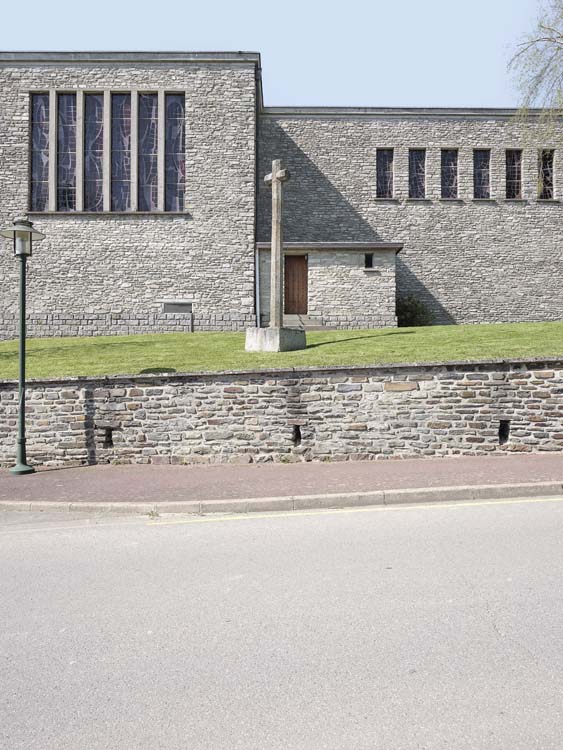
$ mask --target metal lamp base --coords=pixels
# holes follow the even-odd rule
[[[10,473],[17,475],[29,474],[35,472],[35,468],[23,463],[19,463],[9,469]]]

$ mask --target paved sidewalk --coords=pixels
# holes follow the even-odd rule
[[[187,512],[207,512],[214,503],[216,510],[229,510],[231,500],[233,510],[258,510],[233,501],[275,497],[278,501],[301,498],[300,507],[328,506],[331,499],[348,498],[347,504],[370,504],[370,492],[374,502],[388,502],[393,491],[408,490],[413,493],[395,493],[395,502],[402,502],[438,499],[457,498],[451,488],[460,488],[459,496],[484,497],[488,486],[495,486],[497,491],[489,496],[514,496],[540,494],[544,486],[548,495],[557,492],[563,481],[563,456],[559,454],[485,456],[390,460],[367,462],[235,465],[189,466],[98,466],[63,469],[43,470],[27,476],[13,476],[6,470],[0,470],[0,502],[6,503],[53,503],[83,506],[96,503],[113,504],[137,504],[142,511],[141,504],[183,503]],[[278,503],[279,509],[296,508],[296,503]],[[509,488],[519,484],[527,491],[520,493]],[[365,496],[354,502],[353,493]],[[324,498],[324,502],[312,502],[314,497]]]

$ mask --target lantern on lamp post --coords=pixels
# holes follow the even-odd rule
[[[25,371],[26,311],[26,280],[27,258],[31,257],[33,242],[42,240],[45,235],[35,230],[32,223],[25,218],[15,219],[12,226],[0,231],[0,236],[13,240],[13,248],[14,256],[20,261],[20,314],[19,337],[19,388],[18,421],[16,464],[10,471],[14,474],[26,474],[31,473],[35,470],[27,464],[25,433]]]

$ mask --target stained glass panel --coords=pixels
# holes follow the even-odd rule
[[[393,198],[393,149],[378,149],[376,153],[376,194],[378,198]]]
[[[140,211],[155,211],[158,207],[158,162],[157,158],[158,144],[158,94],[139,94],[138,121],[138,207]]]
[[[441,197],[444,199],[456,199],[458,196],[458,151],[455,149],[443,149],[441,153]]]
[[[131,207],[131,192],[130,188],[131,170],[131,94],[112,94],[111,129],[111,210],[116,211],[128,211]]]
[[[426,152],[424,149],[409,149],[409,198],[414,199],[425,199],[425,174]]]
[[[74,211],[76,207],[76,94],[58,94],[57,101],[57,205],[57,211]]]
[[[544,200],[552,200],[554,197],[554,150],[542,150],[540,155],[539,174],[539,199]]]
[[[511,149],[506,152],[506,199],[518,200],[522,198],[522,150]]]
[[[184,211],[185,182],[185,98],[183,94],[166,94],[165,103],[165,211]]]
[[[84,211],[103,211],[103,94],[86,94],[84,98]]]
[[[474,151],[474,198],[479,199],[490,199],[490,150],[479,149]]]
[[[30,205],[31,211],[46,211],[48,207],[48,183],[49,161],[49,94],[33,94],[31,98],[31,184]]]

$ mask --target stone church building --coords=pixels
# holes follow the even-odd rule
[[[284,187],[285,296],[287,323],[343,328],[396,326],[395,297],[413,295],[433,311],[437,324],[559,319],[563,309],[563,159],[559,158],[562,130],[546,133],[537,117],[522,123],[512,110],[302,107],[264,107],[258,53],[108,53],[0,52],[1,90],[0,125],[0,220],[3,226],[25,213],[47,237],[35,247],[29,266],[29,335],[40,336],[241,329],[268,321],[269,277],[270,195],[263,179],[274,159],[281,159],[292,175]],[[0,338],[14,338],[17,327],[17,267],[7,242],[0,250]]]

